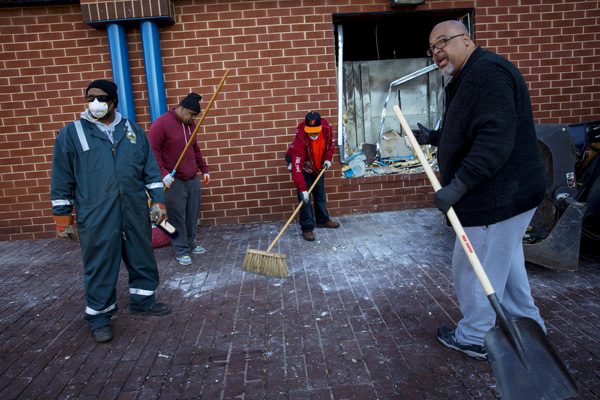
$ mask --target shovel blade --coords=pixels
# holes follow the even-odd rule
[[[565,399],[577,396],[578,390],[576,382],[560,359],[538,323],[529,318],[517,318],[510,321],[519,337],[513,338],[507,331],[498,326],[491,329],[487,332],[484,340],[490,362],[503,399]],[[523,345],[520,350],[514,346],[515,338]]]

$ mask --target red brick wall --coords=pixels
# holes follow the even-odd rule
[[[160,32],[167,103],[170,108],[191,90],[202,93],[206,106],[227,68],[231,73],[199,131],[200,144],[211,171],[211,184],[203,189],[202,220],[204,224],[255,223],[288,219],[296,204],[295,190],[282,158],[296,126],[308,110],[319,110],[337,130],[336,73],[331,13],[475,8],[475,36],[477,44],[506,56],[519,67],[530,85],[536,122],[577,123],[600,118],[600,68],[596,60],[600,52],[600,1],[530,0],[427,1],[423,6],[391,9],[388,0],[344,0],[314,1],[175,1],[176,24],[160,26]],[[49,192],[52,151],[56,131],[72,120],[83,110],[82,91],[92,79],[112,78],[106,32],[83,24],[80,6],[0,8],[0,183],[0,240],[38,239],[55,237]],[[331,216],[431,206],[431,189],[424,174],[342,179],[337,149],[332,171],[327,174],[328,206]],[[140,32],[138,27],[129,27],[127,36],[137,121],[147,131],[150,124]]]
[[[476,1],[475,24],[477,44],[485,48],[503,55],[515,64],[520,69],[529,85],[536,123],[555,123],[572,124],[600,118],[600,66],[595,60],[600,54],[600,1],[550,0],[517,0],[491,1]]]

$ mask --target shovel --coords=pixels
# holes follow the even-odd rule
[[[484,341],[502,399],[563,399],[573,397],[578,394],[577,384],[550,344],[540,325],[532,319],[521,317],[509,319],[508,314],[500,303],[494,290],[454,210],[450,208],[447,215],[497,316],[498,326],[492,328],[486,333]],[[409,139],[417,156],[435,191],[441,190],[441,185],[424,155],[399,107],[394,104],[393,109]]]

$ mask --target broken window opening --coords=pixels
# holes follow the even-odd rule
[[[426,56],[429,34],[437,23],[451,19],[461,20],[470,28],[472,10],[459,9],[438,11],[377,13],[371,14],[334,14],[338,76],[338,139],[344,177],[352,177],[419,172],[423,170],[392,109],[393,105],[399,105],[411,128],[417,129],[417,121],[431,129],[435,128],[443,113],[443,94],[444,80],[430,57]],[[438,168],[434,147],[422,146],[433,168]]]

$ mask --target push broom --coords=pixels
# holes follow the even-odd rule
[[[172,239],[176,239],[179,234],[171,224],[165,219],[159,224],[152,223],[152,248],[158,248],[167,246],[172,243]],[[151,199],[149,196],[148,201],[148,208],[151,209]]]
[[[224,83],[224,82],[229,74],[230,70],[227,70],[220,83],[217,89],[211,99],[200,120],[197,124],[195,129],[182,153],[179,158],[172,172],[170,173],[171,177],[174,177],[175,173],[183,159],[184,156],[192,143],[193,139],[197,134],[199,128],[202,124],[204,120],[216,97]],[[164,186],[163,192],[167,190],[167,186]]]
[[[167,246],[171,244],[173,239],[178,238],[178,233],[172,225],[165,220],[158,225],[152,224],[152,248],[158,248]]]
[[[288,270],[285,259],[286,259],[286,254],[270,253],[271,250],[300,210],[304,202],[301,201],[290,218],[266,251],[247,249],[247,253],[242,268],[247,271],[260,274],[282,278],[286,278],[288,275]],[[323,168],[316,179],[308,190],[309,195],[327,168]]]

